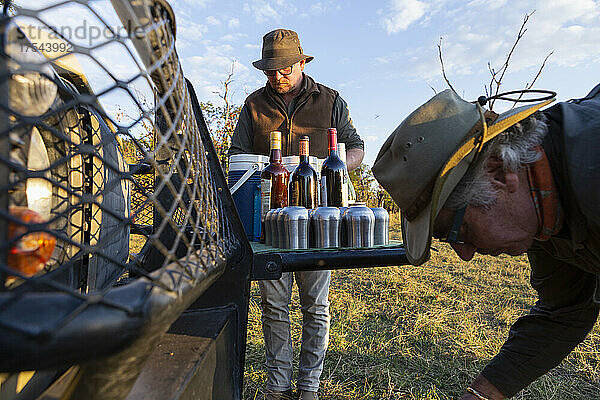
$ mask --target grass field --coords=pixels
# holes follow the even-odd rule
[[[417,267],[409,266],[333,271],[330,293],[331,327],[330,341],[319,393],[321,399],[454,399],[460,397],[465,387],[501,346],[513,321],[528,310],[535,300],[535,293],[528,284],[529,270],[527,258],[502,256],[497,258],[479,256],[469,263],[462,262],[446,244],[433,243],[437,250],[427,264]],[[584,342],[556,368],[517,395],[516,399],[586,399],[600,399],[600,330],[597,326]],[[264,353],[260,317],[260,297],[257,284],[253,282],[250,305],[244,399],[258,398],[266,378],[263,366]],[[296,357],[301,335],[301,313],[296,287],[291,305],[292,333]],[[391,237],[400,239],[398,224],[392,223]]]

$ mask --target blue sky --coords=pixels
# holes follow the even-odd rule
[[[366,146],[365,163],[372,165],[380,146],[399,123],[414,109],[447,86],[442,78],[437,46],[441,37],[446,71],[454,88],[467,100],[473,100],[485,93],[484,88],[490,81],[488,62],[497,69],[501,66],[514,41],[525,15],[535,10],[503,80],[502,91],[521,89],[533,79],[546,55],[554,51],[534,88],[555,90],[560,100],[583,96],[599,82],[600,73],[600,0],[385,0],[381,1],[215,0],[179,0],[170,2],[176,14],[178,51],[185,74],[194,84],[200,100],[219,104],[222,100],[215,94],[233,66],[234,70],[231,101],[241,105],[245,97],[266,82],[265,75],[252,67],[251,62],[260,58],[262,38],[265,33],[276,28],[288,28],[298,31],[305,53],[315,57],[304,70],[318,81],[337,90],[348,103],[353,121]],[[42,14],[49,24],[68,26],[96,25],[100,23],[87,6],[71,3],[46,10]],[[127,79],[138,72],[122,46],[109,42],[91,53],[118,78]],[[80,61],[91,79],[97,94],[115,83],[91,58],[81,57]],[[125,93],[112,91],[100,99],[108,111],[135,109]],[[120,24],[108,0],[96,0],[89,4],[112,27]],[[26,7],[41,8],[57,0],[24,1]],[[81,40],[83,45],[98,45],[103,39],[88,38]],[[503,104],[497,102],[496,111],[502,111]],[[25,18],[32,25],[38,22]],[[76,43],[80,39],[69,37]]]
[[[201,99],[219,103],[219,99],[213,92],[218,91],[230,68],[234,65],[233,101],[240,105],[248,93],[265,84],[265,77],[251,66],[251,62],[260,58],[262,36],[270,30],[283,27],[298,31],[305,52],[316,57],[304,70],[318,81],[338,90],[348,103],[353,120],[366,145],[365,163],[372,164],[382,143],[398,124],[415,108],[446,87],[441,75],[437,46],[441,36],[446,72],[454,88],[467,100],[473,100],[484,93],[484,85],[489,84],[488,61],[497,68],[502,65],[526,14],[535,10],[503,81],[503,90],[521,89],[533,79],[546,55],[554,51],[534,88],[557,90],[559,100],[583,96],[600,80],[600,1],[588,0],[483,0],[461,1],[447,0],[325,1],[263,0],[238,1],[222,0],[183,0],[171,2],[176,14],[178,27],[177,42],[185,74],[191,79]]]

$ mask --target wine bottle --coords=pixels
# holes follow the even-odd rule
[[[291,206],[301,206],[309,209],[317,207],[317,195],[318,185],[316,172],[309,163],[309,136],[301,136],[299,139],[299,164],[291,175],[289,189],[289,202]]]
[[[322,165],[321,174],[321,205],[331,207],[347,207],[347,198],[344,204],[344,192],[343,187],[346,183],[345,172],[345,166],[338,153],[337,142],[337,130],[331,127],[328,131],[328,143],[329,155]]]
[[[270,164],[264,168],[261,174],[261,242],[264,243],[264,222],[266,213],[271,209],[281,208],[288,206],[288,192],[287,188],[289,180],[289,171],[282,165],[281,136],[281,132],[273,130],[270,134]]]
[[[342,192],[344,207],[349,206],[350,202],[350,188],[352,185],[347,167],[345,143],[337,143],[338,151],[338,155],[342,161],[344,165],[344,183],[342,187]]]

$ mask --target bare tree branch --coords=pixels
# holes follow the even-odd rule
[[[541,74],[545,66],[547,61],[549,57],[555,52],[553,51],[546,56],[541,65],[537,73],[534,78],[530,84],[526,84],[525,89],[526,90],[527,90],[531,89]],[[514,107],[523,96],[525,92],[522,92],[519,96],[514,102],[512,107],[510,108]]]
[[[227,151],[230,146],[232,137],[241,107],[237,106],[231,104],[232,86],[235,69],[235,61],[232,61],[230,69],[225,79],[221,81],[221,90],[212,92],[220,97],[224,103],[224,107],[214,107],[217,121],[215,130],[213,133],[213,140],[218,143],[217,152],[221,161],[223,169],[227,171]]]
[[[489,87],[484,85],[486,96],[487,97],[491,97],[493,90],[493,83],[497,83],[495,79],[496,73],[495,69],[491,66],[491,62],[489,60],[487,64],[487,65],[492,79],[489,85]]]
[[[451,84],[446,75],[444,64],[443,62],[442,49],[441,44],[442,46],[442,37],[440,37],[440,40],[438,44],[438,50],[442,73],[445,80],[449,87],[456,93],[456,91]]]
[[[498,94],[504,76],[509,66],[510,60],[519,42],[526,32],[526,25],[529,19],[535,12],[535,10],[530,13],[526,14],[523,21],[516,38],[501,68],[497,71],[494,71],[490,66],[490,71],[492,75],[490,85],[490,92],[493,96]],[[492,99],[489,106],[491,111],[496,99]],[[493,89],[495,83],[495,91],[491,89]],[[501,76],[497,77],[498,73]]]

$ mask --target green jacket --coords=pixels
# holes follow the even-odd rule
[[[585,337],[593,327],[598,315],[600,293],[600,84],[585,98],[558,104],[544,111],[548,121],[549,132],[545,138],[543,145],[549,160],[565,215],[565,223],[562,231],[545,242],[536,241],[527,253],[531,266],[531,285],[538,293],[539,299],[527,315],[520,318],[511,327],[508,338],[498,354],[481,373],[506,396],[510,397],[561,362]]]

